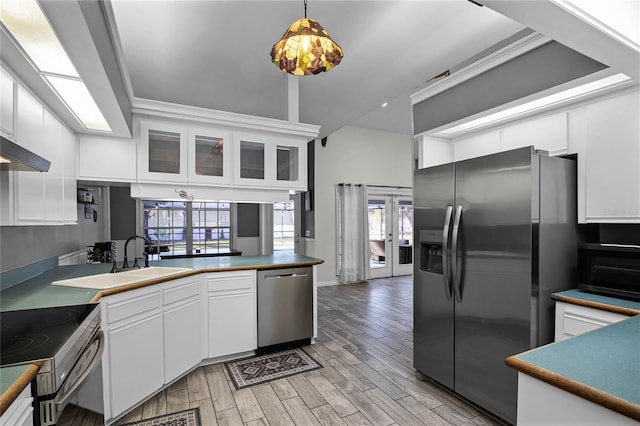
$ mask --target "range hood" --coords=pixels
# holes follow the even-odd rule
[[[10,170],[27,171],[48,172],[51,163],[42,157],[20,146],[14,142],[3,136],[0,136],[0,170]]]

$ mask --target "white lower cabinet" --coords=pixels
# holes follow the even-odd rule
[[[598,426],[605,425],[638,425],[637,421],[549,384],[520,372],[518,372],[518,393],[517,426],[563,425]]]
[[[629,318],[628,316],[588,307],[557,301],[555,308],[555,341],[557,342],[609,325]]]
[[[208,274],[206,279],[207,287],[208,318],[207,322],[208,330],[208,357],[212,358],[251,351],[257,349],[257,333],[256,270],[225,272]]]
[[[101,299],[102,311],[102,326],[106,339],[102,365],[104,416],[107,423],[111,423],[142,402],[201,363],[203,359],[229,356],[253,351],[257,348],[256,270],[199,274],[108,296]]]
[[[33,417],[33,400],[31,392],[31,387],[27,386],[6,410],[0,418],[0,425],[23,426],[31,426],[34,424]]]
[[[142,401],[163,385],[162,342],[162,317],[158,312],[151,315],[139,317],[131,323],[109,331],[110,349],[109,347],[111,413],[116,416],[123,413],[131,407],[131,403]]]
[[[103,327],[106,339],[105,353],[103,357],[103,374],[105,409],[105,419],[114,418],[124,413],[163,386],[163,334],[160,286],[153,286],[114,295],[105,298],[103,302]]]
[[[179,279],[163,288],[164,374],[165,383],[171,382],[198,364],[203,359],[202,320],[202,312],[200,275],[194,277]]]

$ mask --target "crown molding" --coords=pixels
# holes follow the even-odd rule
[[[157,118],[157,117],[176,119],[236,128],[265,131],[305,137],[310,140],[316,138],[321,126],[315,125],[242,114],[199,107],[190,106],[134,97],[132,113]]]
[[[505,47],[499,49],[464,67],[459,70],[455,71],[447,77],[436,80],[433,83],[410,96],[412,106],[485,72],[497,66],[509,61],[542,45],[552,41],[552,39],[539,33],[531,33],[512,43]]]

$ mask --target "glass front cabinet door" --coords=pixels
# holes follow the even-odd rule
[[[290,136],[281,136],[274,140],[273,147],[275,153],[272,164],[275,171],[275,186],[281,188],[303,191],[307,190],[307,140]]]
[[[187,132],[186,128],[158,123],[142,121],[140,125],[140,133],[138,167],[140,181],[157,182],[187,182]]]
[[[271,180],[269,171],[267,167],[271,153],[269,149],[269,142],[264,135],[248,133],[234,132],[234,184],[243,186],[254,187],[259,187],[268,186],[268,182]]]
[[[189,174],[188,179],[189,183],[208,184],[215,184],[228,185],[231,181],[231,139],[230,132],[212,128],[189,128],[188,137],[188,154]]]
[[[267,137],[259,134],[236,134],[234,156],[234,184],[244,186],[282,188],[297,190],[306,190],[306,141],[300,141],[274,136]],[[305,159],[303,168],[301,158]]]

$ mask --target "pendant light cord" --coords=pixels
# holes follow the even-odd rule
[[[307,18],[307,0],[304,0],[304,18]]]

